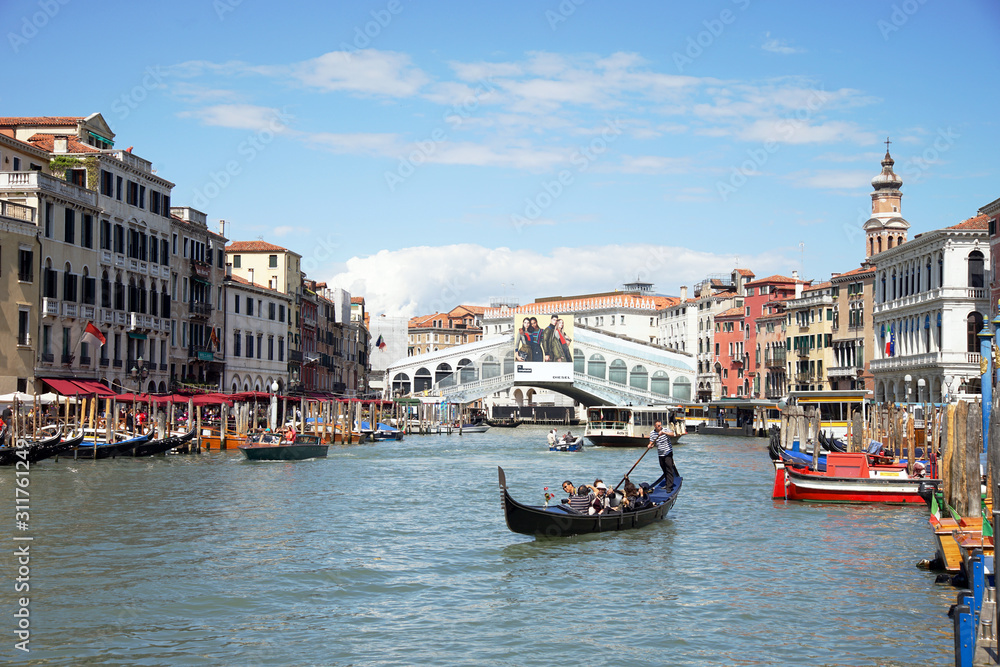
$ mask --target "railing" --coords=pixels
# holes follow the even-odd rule
[[[776,351],[774,353],[770,354],[765,353],[765,366],[770,368],[779,367],[783,368],[786,363],[786,350],[781,349],[780,352]]]
[[[212,304],[195,301],[190,301],[189,306],[191,315],[204,316],[209,316],[212,311]]]
[[[5,201],[0,201],[0,216],[6,217],[31,223],[34,223],[36,210],[35,208],[20,204],[3,200]]]
[[[289,362],[302,362],[302,352],[299,350],[289,350]]]
[[[31,347],[31,335],[27,333],[18,334],[17,345],[23,347]]]
[[[110,266],[114,263],[113,253],[109,250],[103,248],[100,252],[100,263]]]
[[[91,364],[91,357],[87,356],[81,356],[80,359],[80,365],[89,367]]]
[[[847,366],[845,367],[834,367],[828,368],[827,373],[829,378],[851,378],[856,377],[859,369],[852,366]]]
[[[42,363],[54,363],[54,353],[43,353],[40,355]]]
[[[62,179],[37,171],[32,170],[20,172],[0,172],[0,189],[39,190],[53,192],[70,199],[76,203],[82,203],[93,207],[97,206],[97,192],[68,182]]]
[[[108,358],[100,358],[98,364],[99,362],[99,366],[104,368],[108,367],[110,362]]]
[[[875,303],[873,309],[874,314],[886,313],[909,306],[924,304],[939,299],[949,298],[982,300],[989,299],[988,289],[959,286],[947,286],[924,291],[918,293],[899,297],[889,300]]]
[[[54,298],[44,297],[42,305],[42,316],[53,316],[58,317],[60,309],[60,302]]]
[[[79,308],[79,317],[83,319],[91,320],[91,321],[95,319],[95,307],[92,305],[81,305]]]
[[[76,303],[66,302],[63,305],[63,316],[67,318],[77,318],[78,307]]]

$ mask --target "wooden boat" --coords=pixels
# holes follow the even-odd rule
[[[123,451],[122,456],[143,457],[157,455],[178,447],[192,440],[195,436],[195,429],[191,429],[187,433],[169,436],[165,438],[150,440],[144,443],[137,443],[130,449]]]
[[[675,478],[672,489],[664,489],[662,476],[651,489],[650,498],[654,503],[652,507],[630,512],[616,512],[599,515],[588,515],[577,512],[563,504],[550,506],[529,506],[516,502],[508,492],[504,470],[498,466],[499,483],[507,526],[513,532],[536,536],[557,537],[640,528],[663,519],[676,502],[682,483],[682,477]]]
[[[240,451],[246,456],[247,460],[284,460],[302,460],[314,458],[326,458],[329,445],[320,443],[318,435],[297,434],[293,442],[284,441],[280,435],[271,433],[266,433],[250,437],[246,443],[239,446]]]
[[[73,450],[82,443],[85,434],[82,430],[74,436],[62,439],[58,442],[47,445],[40,445],[33,447],[29,453],[28,458],[29,463],[34,463],[49,458],[55,457]]]
[[[502,428],[514,428],[522,424],[524,422],[518,418],[492,418],[485,420],[491,427]]]
[[[49,448],[61,442],[63,430],[61,426],[56,428],[52,434],[45,434],[42,438],[25,442],[22,447],[18,447],[15,439],[11,438],[10,446],[0,447],[0,465],[13,465],[18,461],[30,461],[33,452],[41,448]]]
[[[775,463],[776,471],[772,497],[803,501],[861,503],[924,503],[926,490],[940,485],[941,479],[910,477],[907,472],[905,463],[893,463],[877,464],[871,462],[868,454],[829,452],[825,470],[815,471],[803,466]]]
[[[209,429],[203,428],[201,438],[201,445],[206,449],[234,449],[246,442],[246,436],[238,434],[232,431],[227,431],[223,440],[217,428],[213,428]]]
[[[584,450],[584,439],[582,436],[578,436],[571,442],[559,442],[549,445],[549,451],[566,452],[576,452]]]
[[[103,442],[99,440],[95,443],[93,439],[86,439],[78,445],[74,451],[74,459],[98,459],[113,458],[127,453],[130,449],[148,441],[152,432],[146,434],[125,439],[115,442]]]
[[[370,426],[369,421],[362,421],[360,431],[366,435],[371,441],[392,440],[400,441],[403,440],[403,431],[382,422],[377,422],[374,431]]]

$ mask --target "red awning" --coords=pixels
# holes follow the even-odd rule
[[[79,387],[69,380],[57,379],[43,379],[43,381],[57,393],[66,396],[73,396],[77,394],[82,393]]]
[[[224,394],[214,393],[193,396],[192,399],[193,405],[197,406],[214,405],[224,404],[228,406],[233,405],[233,400]]]
[[[99,382],[86,380],[73,380],[72,382],[80,388],[79,394],[96,394],[102,397],[113,397],[117,394]]]

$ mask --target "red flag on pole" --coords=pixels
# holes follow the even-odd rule
[[[106,338],[96,326],[92,322],[88,322],[86,326],[81,341],[87,343],[102,346],[106,343]]]

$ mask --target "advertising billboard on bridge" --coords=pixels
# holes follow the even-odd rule
[[[526,312],[515,316],[514,324],[516,332],[514,340],[515,372],[515,381],[550,382],[573,382],[573,351],[572,344],[574,317],[572,313],[552,314],[542,314]]]

